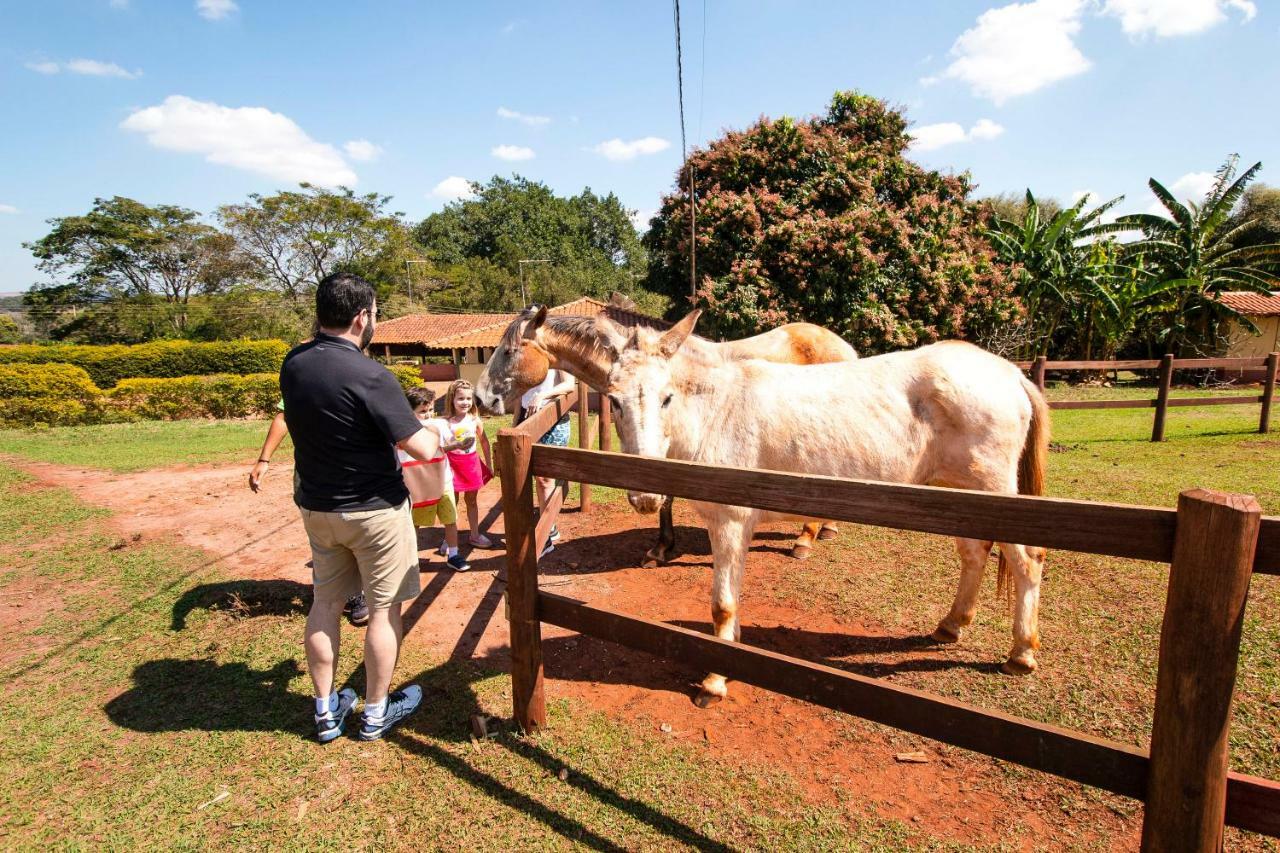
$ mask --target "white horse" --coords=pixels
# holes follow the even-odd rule
[[[700,313],[695,310],[665,334],[643,329],[613,343],[620,353],[609,377],[609,395],[619,414],[617,422],[624,452],[728,466],[758,468],[1009,493],[1041,494],[1050,415],[1041,394],[1013,364],[970,344],[952,341],[855,361],[805,366],[721,359],[703,349],[683,347]],[[786,516],[750,508],[697,502],[693,505],[708,528],[713,551],[712,617],[717,637],[738,640],[738,613],[744,560],[757,522]],[[1002,669],[1016,675],[1034,671],[1039,643],[1037,618],[1044,550],[1000,541],[999,588],[1013,575],[1013,646]],[[993,542],[958,538],[961,574],[954,602],[932,635],[937,642],[954,643],[973,620],[983,572]],[[708,674],[696,701],[703,707],[727,694],[723,675]],[[641,512],[655,512],[663,499],[657,494],[629,493],[630,503]]]

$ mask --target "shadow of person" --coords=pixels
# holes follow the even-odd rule
[[[290,692],[289,683],[304,671],[295,659],[283,660],[268,670],[256,670],[240,662],[222,664],[206,659],[195,660],[159,659],[140,664],[133,672],[133,687],[108,702],[104,709],[109,719],[123,728],[148,733],[191,730],[208,731],[282,731],[311,736],[311,700],[305,695]]]
[[[188,614],[197,609],[226,612],[238,618],[265,616],[288,616],[308,611],[312,595],[311,586],[289,580],[241,580],[204,584],[193,587],[182,594],[173,605],[171,627],[174,631],[185,630]]]

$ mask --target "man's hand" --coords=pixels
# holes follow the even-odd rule
[[[259,492],[261,484],[261,479],[268,469],[269,462],[259,460],[250,471],[249,478],[249,486],[254,493]]]

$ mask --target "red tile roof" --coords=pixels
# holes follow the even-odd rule
[[[1275,316],[1280,315],[1280,292],[1274,292],[1269,295],[1249,292],[1226,292],[1221,294],[1221,301],[1229,307],[1242,314],[1250,316]]]
[[[509,322],[512,314],[413,314],[378,322],[371,345],[396,344],[415,344],[431,346],[434,341],[500,322]]]
[[[444,349],[498,346],[506,329],[519,314],[461,315],[410,315],[378,324],[372,344],[417,344],[430,349]],[[588,297],[581,298],[549,309],[549,313],[562,316],[596,316],[603,313],[625,328],[640,326],[663,329],[668,328],[671,324],[633,310],[610,304]],[[447,331],[441,320],[456,321],[456,327]],[[470,324],[459,320],[474,320]]]

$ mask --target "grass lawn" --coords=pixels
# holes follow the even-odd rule
[[[468,739],[467,718],[474,711],[509,714],[508,678],[470,663],[433,659],[411,644],[398,672],[424,686],[430,707],[387,743],[365,745],[345,739],[322,749],[308,740],[309,692],[300,643],[307,589],[288,581],[239,581],[206,564],[209,556],[156,541],[123,544],[102,512],[0,463],[0,602],[10,638],[0,663],[0,838],[9,850],[58,845],[129,847],[261,846],[311,848],[325,845],[442,848],[645,848],[958,849],[924,839],[910,826],[869,816],[837,793],[823,808],[807,803],[784,771],[727,769],[710,750],[636,732],[578,703],[552,702],[549,730],[530,739],[507,732],[481,745]],[[1132,744],[1148,741],[1166,567],[1078,554],[1052,553],[1043,590],[1041,671],[1017,680],[994,672],[1009,643],[1008,616],[988,592],[971,631],[942,661],[889,662],[873,642],[831,664]],[[1255,493],[1268,513],[1280,514],[1280,437],[1256,435],[1257,405],[1170,410],[1167,443],[1150,444],[1151,409],[1055,412],[1048,492],[1054,495],[1170,506],[1184,487],[1203,486]],[[747,590],[749,597],[777,599],[900,633],[931,629],[955,591],[954,548],[941,538],[845,524],[841,539],[824,545],[773,589]],[[252,461],[267,422],[170,422],[0,433],[0,452],[43,461],[131,470],[187,462]],[[1250,592],[1232,733],[1232,768],[1277,779],[1280,769],[1280,578],[1257,577]],[[1151,389],[1052,389],[1051,398],[1151,395]],[[1129,801],[1086,790],[1062,799],[1066,814],[1079,799],[1104,799],[1116,810],[1137,808]],[[869,724],[832,713],[830,723],[856,743]],[[339,677],[363,692],[363,676],[348,653]],[[1227,846],[1258,846],[1259,839],[1229,832]],[[1015,849],[1025,839],[992,839],[992,849]],[[1026,770],[1006,767],[1011,791]]]

